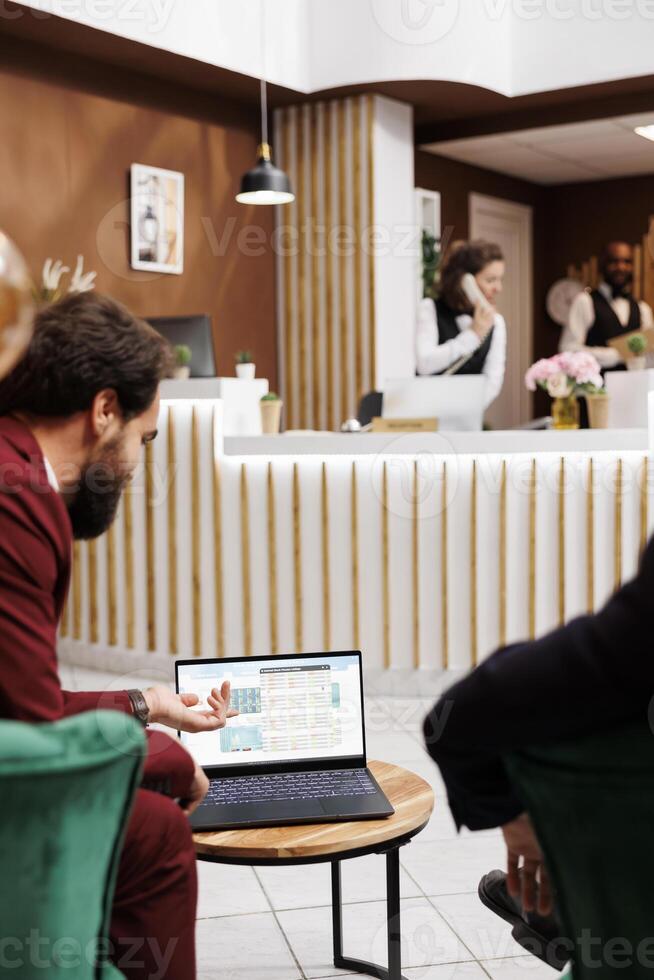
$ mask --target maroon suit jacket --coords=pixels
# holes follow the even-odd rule
[[[28,427],[11,417],[0,417],[0,717],[30,721],[51,721],[99,707],[133,713],[127,692],[67,692],[62,689],[57,669],[56,636],[70,577],[72,532],[69,516],[62,499],[49,485],[42,452]],[[190,789],[194,768],[191,756],[173,739],[159,731],[148,731],[148,751],[142,785],[152,788],[164,788],[173,796],[184,796]]]

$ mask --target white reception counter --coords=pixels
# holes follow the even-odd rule
[[[567,432],[536,431],[403,435],[292,435],[223,439],[220,400],[191,399],[163,402],[158,439],[148,448],[145,465],[125,498],[113,530],[100,541],[75,545],[73,585],[62,629],[61,656],[69,662],[170,676],[175,657],[241,655],[362,648],[368,669],[404,668],[409,673],[475,664],[500,644],[539,634],[576,615],[597,607],[636,569],[639,553],[652,527],[651,484],[646,429]]]

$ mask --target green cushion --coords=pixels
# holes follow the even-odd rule
[[[651,835],[654,824],[654,738],[647,724],[636,724],[599,735],[546,747],[537,747],[507,758],[508,768],[536,828],[556,892],[556,901],[564,935],[575,939],[572,967],[573,980],[604,980],[615,977],[651,980],[654,970],[654,917],[652,913],[654,886],[654,854],[651,847]]]
[[[92,956],[98,940],[106,936],[118,862],[126,821],[140,777],[145,742],[142,729],[129,715],[105,711],[82,714],[50,725],[0,721],[0,796],[2,800],[2,821],[0,827],[0,928],[4,955],[14,974],[24,980],[67,978],[71,980],[118,977],[122,975],[107,963],[95,969]]]

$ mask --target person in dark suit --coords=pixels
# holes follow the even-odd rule
[[[442,772],[455,825],[473,830],[501,827],[507,848],[508,877],[493,872],[480,883],[480,898],[509,922],[523,916],[545,942],[558,933],[542,854],[527,813],[506,772],[502,757],[520,748],[608,730],[618,724],[648,717],[654,694],[654,661],[650,619],[654,580],[654,539],[644,552],[637,576],[621,588],[596,615],[582,616],[542,638],[499,650],[458,683],[445,692],[424,720],[426,747]]]
[[[44,723],[93,709],[112,709],[134,715],[144,724],[155,721],[174,730],[207,731],[223,727],[230,716],[228,684],[207,699],[210,711],[195,711],[196,695],[178,696],[161,684],[143,691],[66,692],[62,689],[57,666],[57,630],[69,583],[73,538],[95,538],[111,525],[122,492],[138,462],[142,445],[156,436],[159,383],[168,366],[168,345],[151,327],[108,298],[88,293],[68,297],[37,314],[34,335],[24,358],[0,384],[0,718]],[[196,976],[194,935],[197,888],[195,853],[187,815],[201,802],[209,785],[205,774],[175,737],[149,729],[142,781],[132,808],[121,855],[112,911],[109,956],[129,980],[165,975],[170,980],[192,980]]]

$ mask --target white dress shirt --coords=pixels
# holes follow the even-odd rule
[[[44,461],[46,473],[49,485],[55,492],[59,493],[60,489],[59,485],[54,469],[51,464],[47,457],[44,457]]]
[[[456,315],[456,323],[459,330],[458,336],[439,345],[439,331],[435,304],[431,298],[421,299],[418,309],[416,336],[416,366],[418,375],[431,375],[445,371],[462,357],[472,354],[482,343],[475,331],[471,329],[472,317],[467,314]],[[487,408],[497,397],[503,385],[506,361],[506,324],[501,314],[496,313],[491,343],[482,372],[486,381],[483,406]]]
[[[622,362],[618,351],[611,347],[587,347],[586,342],[587,335],[595,319],[594,305],[589,291],[585,290],[576,296],[570,308],[568,323],[562,333],[559,348],[561,352],[582,350],[593,353],[602,368],[611,368]],[[603,281],[598,287],[598,291],[606,298],[623,328],[628,324],[630,312],[630,303],[627,297],[613,297],[610,286]],[[654,322],[652,310],[647,303],[640,301],[638,304],[640,312],[642,329],[650,329]]]

